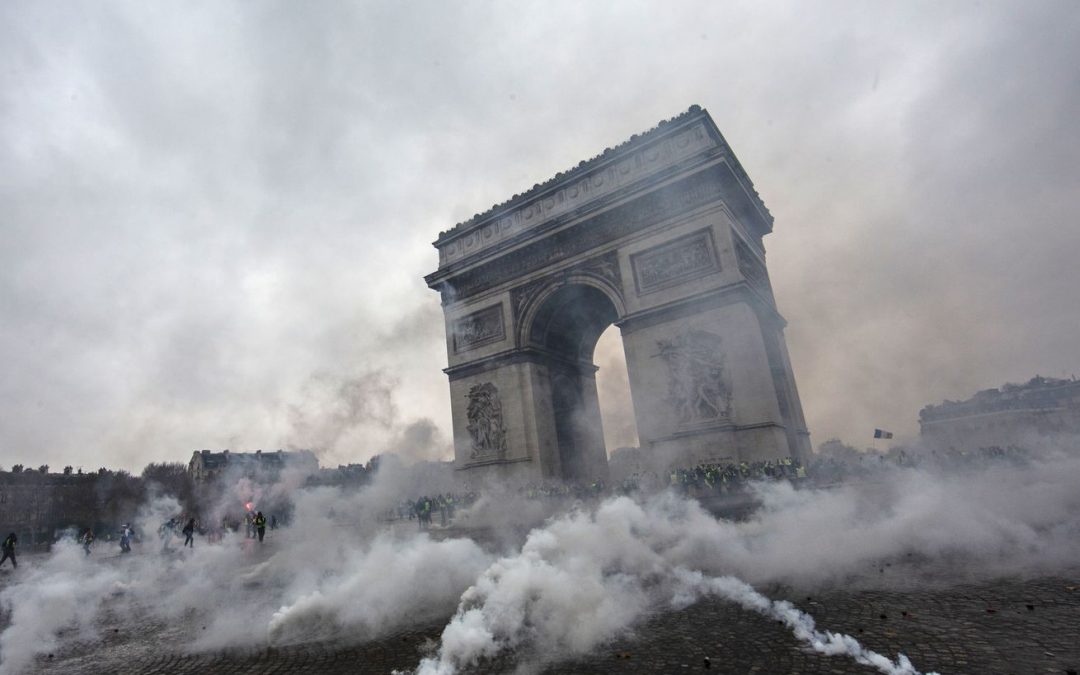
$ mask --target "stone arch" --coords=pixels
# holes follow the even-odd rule
[[[523,346],[536,352],[537,394],[550,400],[554,450],[548,476],[583,482],[607,477],[607,458],[595,376],[598,369],[594,362],[594,351],[601,334],[620,318],[616,294],[591,277],[566,277],[548,285],[537,297],[534,304],[524,318],[519,338]]]
[[[607,325],[615,323],[625,315],[626,311],[619,290],[607,281],[588,274],[572,274],[570,275],[557,275],[550,279],[544,280],[525,306],[521,307],[521,313],[515,316],[517,328],[516,343],[519,348],[539,345],[534,334],[540,327],[545,309],[550,309],[549,301],[567,289],[592,289],[599,295],[592,296],[598,301],[601,295],[611,308],[604,313],[611,316]]]
[[[777,310],[765,262],[763,237],[772,231],[773,219],[726,141],[706,111],[694,106],[687,112],[439,235],[439,268],[425,280],[442,295],[446,325],[456,465],[471,476],[527,481],[548,477],[592,478],[606,468],[601,425],[591,418],[596,398],[592,349],[603,330],[614,322],[622,337],[641,452],[655,467],[804,456],[809,452],[809,439],[783,334],[785,323]],[[586,411],[584,424],[575,423],[567,410]]]

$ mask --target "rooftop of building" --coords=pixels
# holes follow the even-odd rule
[[[204,468],[211,469],[222,468],[230,464],[258,464],[266,466],[283,466],[288,462],[318,463],[314,453],[309,450],[303,450],[287,451],[283,450],[269,451],[256,450],[255,452],[244,453],[232,452],[228,450],[216,451],[205,449],[194,453],[191,461],[193,464],[198,457]]]
[[[1080,395],[1080,382],[1074,375],[1071,379],[1050,378],[1037,375],[1026,383],[1018,384],[1008,383],[998,388],[982,390],[967,400],[959,401],[947,400],[940,404],[926,406],[920,412],[920,422],[926,422],[1008,410],[1048,409],[1060,407],[1064,401]]]

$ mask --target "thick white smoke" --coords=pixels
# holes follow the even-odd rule
[[[239,533],[214,546],[199,537],[193,550],[158,554],[157,525],[180,509],[171,499],[154,499],[135,524],[144,536],[143,547],[127,557],[102,541],[89,559],[75,543],[60,544],[45,561],[25,561],[0,597],[10,621],[0,637],[0,674],[24,671],[38,653],[56,651],[103,628],[103,616],[134,613],[172,625],[192,624],[190,633],[176,643],[197,650],[333,639],[365,641],[423,620],[452,615],[435,654],[419,666],[423,673],[445,673],[499,655],[534,661],[583,654],[633,628],[644,613],[707,594],[719,595],[786,622],[800,640],[825,653],[843,653],[890,673],[914,672],[908,663],[867,652],[850,639],[817,631],[809,617],[784,604],[771,602],[737,580],[758,586],[780,581],[800,587],[896,585],[964,580],[980,576],[1051,573],[1071,568],[1080,557],[1080,457],[1054,457],[1024,467],[996,466],[943,475],[901,468],[878,474],[872,481],[819,490],[797,490],[784,483],[759,484],[755,489],[762,506],[750,519],[738,522],[715,518],[695,502],[666,492],[640,501],[621,496],[558,515],[515,540],[513,522],[534,522],[546,512],[531,501],[487,497],[459,518],[494,528],[507,525],[498,556],[468,538],[437,541],[409,527],[387,528],[377,517],[413,488],[408,483],[383,480],[353,493],[325,487],[295,491],[293,524],[274,534],[263,549]]]
[[[714,594],[786,623],[798,638],[822,654],[843,654],[887,673],[917,673],[902,654],[895,661],[867,650],[849,636],[816,631],[812,618],[785,602],[771,602],[739,578],[758,583],[782,581],[802,586],[915,583],[914,563],[890,565],[890,576],[884,576],[884,562],[915,560],[940,583],[965,576],[1047,572],[1073,565],[1079,553],[1080,459],[1061,457],[1025,467],[994,467],[963,475],[939,476],[912,470],[887,471],[875,482],[832,489],[796,491],[788,483],[758,485],[763,506],[752,519],[739,523],[714,518],[695,503],[666,492],[641,504],[625,497],[607,500],[591,511],[581,510],[562,516],[531,532],[519,553],[496,560],[463,595],[456,614],[445,628],[437,654],[420,662],[418,675],[449,675],[480,661],[512,653],[517,658],[545,659],[585,653],[627,631],[646,609],[669,602],[683,604],[700,595]]]
[[[593,512],[576,511],[532,532],[519,554],[496,560],[463,595],[457,613],[443,631],[438,654],[421,662],[416,675],[451,675],[464,668],[507,652],[539,660],[587,653],[599,644],[623,633],[650,607],[667,599],[683,606],[699,595],[712,594],[739,602],[744,607],[785,622],[798,638],[826,655],[845,654],[891,675],[912,675],[917,672],[902,654],[896,662],[864,649],[851,637],[815,631],[813,619],[786,603],[774,603],[733,577],[705,577],[699,569],[717,567],[710,559],[726,525],[713,519],[695,504],[668,494],[642,505],[624,497],[606,501]]]
[[[192,624],[182,644],[195,651],[341,638],[353,641],[375,637],[418,621],[451,613],[461,593],[493,559],[470,539],[436,541],[411,529],[406,536],[378,530],[377,514],[364,491],[347,495],[336,489],[324,488],[297,492],[294,523],[287,531],[274,533],[263,549],[240,533],[227,535],[221,545],[212,545],[199,537],[193,549],[180,549],[179,539],[165,553],[156,535],[158,526],[181,509],[173,499],[157,499],[147,506],[134,525],[145,536],[140,550],[122,557],[115,543],[99,540],[89,558],[74,541],[61,542],[47,559],[35,565],[24,559],[19,581],[0,592],[0,607],[10,614],[10,623],[0,636],[0,675],[13,675],[26,669],[36,656],[96,635],[108,614],[138,614],[149,621]]]

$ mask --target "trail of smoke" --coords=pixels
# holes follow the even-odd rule
[[[505,654],[541,662],[588,653],[604,642],[626,632],[648,609],[671,599],[682,606],[703,595],[716,595],[785,623],[797,638],[824,655],[845,655],[890,675],[915,675],[919,673],[903,654],[895,662],[863,647],[850,636],[816,630],[813,619],[787,602],[774,602],[754,591],[750,585],[732,576],[706,576],[732,568],[716,558],[718,544],[731,541],[731,524],[713,519],[695,504],[669,494],[641,505],[623,497],[605,501],[592,510],[563,515],[532,531],[519,553],[499,559],[488,568],[462,596],[457,612],[443,631],[438,653],[421,661],[415,675],[452,675],[481,661]]]
[[[679,584],[673,602],[678,606],[685,606],[705,595],[713,595],[729,600],[748,610],[756,612],[766,617],[780,621],[790,629],[798,640],[806,644],[815,651],[828,656],[847,655],[858,663],[874,667],[886,675],[922,675],[904,654],[898,654],[896,662],[881,654],[866,648],[850,635],[817,630],[813,617],[786,601],[774,601],[756,591],[748,584],[734,577],[707,577],[700,572],[678,568],[673,572]],[[925,675],[939,675],[932,672]]]

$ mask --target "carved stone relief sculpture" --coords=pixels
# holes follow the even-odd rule
[[[708,331],[693,329],[684,332],[671,340],[658,340],[658,356],[666,362],[669,375],[669,401],[680,425],[692,425],[730,418],[731,389],[728,383],[720,337]]]
[[[633,255],[631,261],[638,293],[644,294],[711,273],[720,269],[715,253],[710,230],[702,230],[692,234]]]
[[[468,422],[467,427],[472,439],[471,459],[496,458],[503,459],[506,453],[506,436],[500,399],[497,387],[493,383],[487,382],[473,385],[470,389],[468,395],[467,418]]]
[[[454,332],[453,341],[456,352],[463,352],[476,347],[503,339],[505,335],[502,307],[500,303],[468,315],[456,321],[453,327]]]

